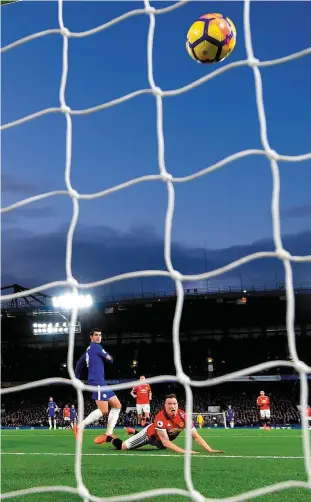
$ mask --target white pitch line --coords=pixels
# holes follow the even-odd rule
[[[270,435],[256,434],[251,435],[228,435],[227,437],[231,438],[235,439],[236,438],[268,438]],[[226,437],[225,435],[218,435],[205,433],[205,434],[201,432],[200,435],[207,438],[222,438]],[[1,437],[10,437],[14,436],[19,438],[20,436],[19,432],[13,432],[8,434],[0,434]],[[43,436],[56,438],[54,437],[59,437],[58,432],[56,433],[40,433],[40,437]],[[290,435],[286,437],[286,440],[290,438],[297,438],[301,439],[303,435]],[[86,432],[85,437],[95,437],[100,434],[91,434]],[[33,434],[28,433],[26,437],[38,437],[38,434]],[[285,435],[283,436],[274,436],[273,434],[273,439],[284,439]],[[60,431],[61,434],[66,431]],[[68,436],[71,435],[67,432]],[[20,431],[21,433],[25,431]]]
[[[196,458],[218,458],[259,459],[304,459],[304,456],[260,456],[238,455],[224,455],[220,454],[212,455],[203,455],[197,454],[192,456]],[[82,456],[123,456],[146,457],[184,457],[184,454],[164,454],[132,453],[82,453]],[[21,456],[26,455],[41,456],[39,455],[52,456],[75,456],[75,453],[63,453],[51,452],[53,453],[45,452],[0,452],[2,456],[3,455],[16,455]]]

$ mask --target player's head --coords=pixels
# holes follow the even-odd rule
[[[265,396],[265,393],[262,389],[260,392],[260,396]]]
[[[145,381],[145,376],[140,376],[140,381],[143,382]]]
[[[231,409],[231,405],[228,405],[228,409]]]
[[[50,397],[49,400],[51,403],[53,401],[53,397]]]
[[[165,410],[168,415],[173,417],[177,415],[178,408],[178,404],[176,395],[174,394],[170,394],[166,396],[164,405],[165,409]]]
[[[74,403],[73,405],[72,403],[71,408],[75,408]]]
[[[67,409],[69,407],[67,403],[65,406]]]
[[[94,328],[90,333],[90,340],[94,343],[101,343],[102,337],[102,330],[101,330],[98,328]]]

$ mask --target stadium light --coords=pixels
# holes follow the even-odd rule
[[[66,294],[52,298],[52,302],[54,307],[66,310],[70,310],[77,305],[79,308],[88,308],[92,306],[93,302],[91,295],[77,295],[70,293],[66,293]]]
[[[32,325],[34,335],[39,335],[60,334],[69,334],[69,331],[71,324],[70,322],[37,322]],[[80,322],[76,322],[73,326],[74,326],[74,333],[81,333],[81,327]]]

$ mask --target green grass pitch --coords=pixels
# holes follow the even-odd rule
[[[192,476],[194,487],[206,497],[217,498],[224,498],[275,483],[288,480],[307,481],[304,465],[301,430],[246,430],[202,429],[201,434],[212,447],[225,450],[224,455],[212,455],[202,450],[195,443],[193,448],[201,454],[192,457]],[[122,495],[158,488],[175,488],[186,489],[183,469],[184,457],[167,450],[161,451],[148,447],[129,452],[116,452],[111,444],[94,445],[93,440],[102,430],[87,430],[84,434],[82,468],[84,482],[92,495],[103,497]],[[61,485],[76,486],[74,473],[75,447],[75,440],[71,431],[65,430],[2,430],[2,447],[1,456],[2,472],[1,493],[38,486]],[[298,488],[254,498],[253,500],[265,502],[302,502],[311,500],[310,491]],[[80,497],[71,494],[57,493],[47,493],[15,497],[10,500],[21,502],[62,502],[65,497],[66,502],[82,501]],[[188,500],[188,498],[174,495],[149,498],[148,500],[179,502]],[[181,436],[176,443],[183,446],[185,437]],[[125,437],[125,432],[121,428],[118,432],[119,437]]]

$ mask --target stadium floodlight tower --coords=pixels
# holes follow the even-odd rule
[[[33,323],[33,335],[48,335],[55,334],[68,335],[72,323],[69,321],[67,311],[71,311],[76,305],[81,309],[87,309],[91,307],[93,303],[91,295],[82,295],[67,293],[66,294],[52,298],[53,307],[57,310],[46,312],[48,311],[35,313],[33,314],[37,314],[38,321]],[[74,325],[74,333],[81,333],[81,324],[78,320]]]

